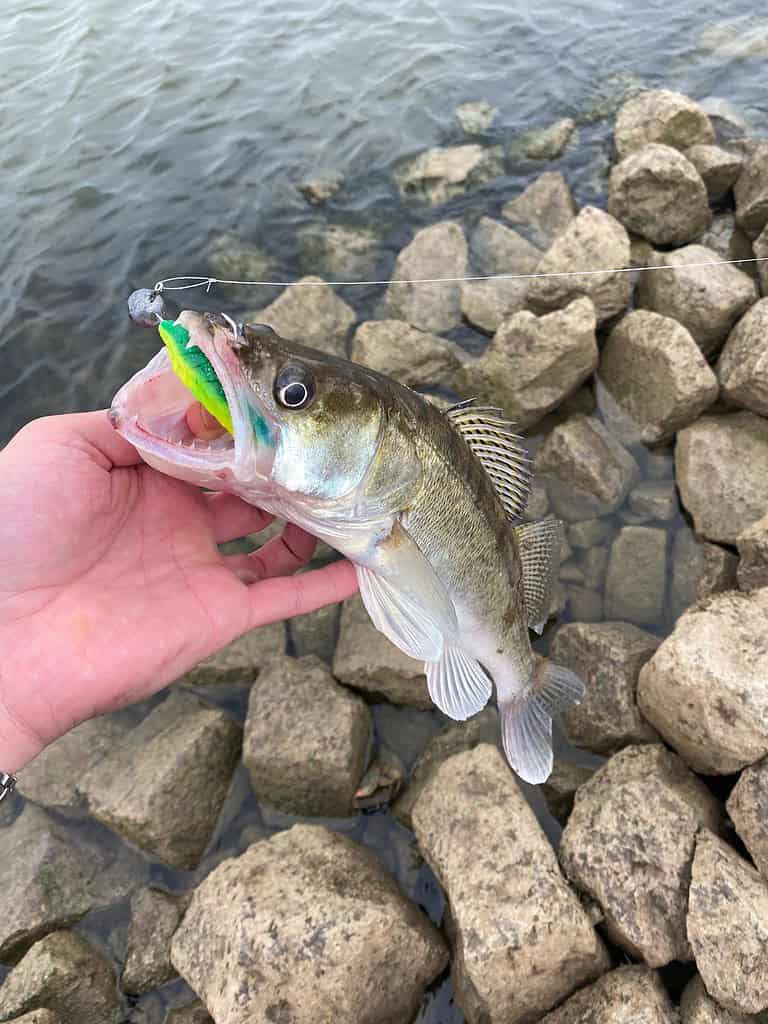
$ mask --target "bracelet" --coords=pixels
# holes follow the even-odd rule
[[[0,771],[0,803],[6,797],[12,793],[16,787],[17,781],[15,776],[4,773]]]

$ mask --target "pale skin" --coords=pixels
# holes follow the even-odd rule
[[[0,453],[0,477],[5,501],[0,519],[0,771],[15,773],[29,763],[43,748],[82,721],[150,696],[245,631],[344,599],[357,589],[354,569],[346,560],[293,576],[311,558],[316,539],[292,524],[252,555],[222,556],[216,544],[265,529],[273,517],[227,494],[210,494],[144,466],[134,448],[114,431],[103,411],[43,418],[26,425]],[[198,404],[188,410],[188,425],[198,437],[211,438],[222,430]]]

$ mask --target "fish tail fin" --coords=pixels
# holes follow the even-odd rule
[[[499,704],[504,752],[512,768],[524,781],[535,784],[545,782],[551,772],[553,763],[552,740],[552,716],[579,703],[584,697],[584,684],[572,671],[545,660],[536,667],[525,689],[509,698],[500,696]]]

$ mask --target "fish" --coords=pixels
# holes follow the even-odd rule
[[[267,324],[236,324],[226,314],[185,310],[174,321],[157,319],[164,347],[116,393],[109,413],[112,424],[154,469],[202,487],[230,492],[280,518],[296,524],[332,546],[354,564],[362,599],[374,625],[404,653],[423,662],[431,701],[450,718],[462,722],[482,710],[496,689],[504,754],[519,778],[532,784],[544,782],[552,770],[552,717],[582,700],[584,685],[573,672],[533,653],[530,633],[547,619],[560,558],[563,525],[551,515],[531,524],[523,520],[531,479],[530,461],[514,427],[499,409],[469,400],[443,411],[422,396],[374,370],[282,338]],[[185,413],[195,397],[227,428],[220,437],[202,442],[190,433]]]

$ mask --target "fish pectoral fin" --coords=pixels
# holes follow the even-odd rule
[[[425,665],[430,698],[441,711],[453,720],[464,721],[484,708],[492,694],[492,683],[479,662],[469,656],[459,647],[446,642],[441,659]]]
[[[557,579],[561,556],[563,533],[562,523],[552,515],[538,521],[514,527],[520,555],[528,626],[541,634],[549,613],[554,585]]]
[[[545,661],[536,670],[528,687],[520,693],[507,697],[499,689],[499,706],[504,751],[512,768],[524,781],[535,784],[545,782],[552,770],[553,761],[552,742],[552,716],[579,703],[584,697],[584,684],[572,671]]]

